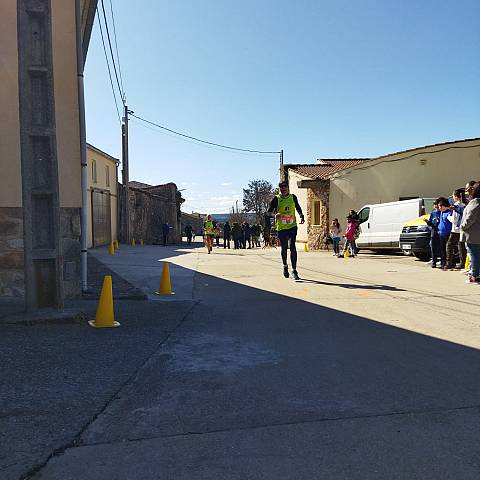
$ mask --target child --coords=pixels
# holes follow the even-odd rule
[[[339,245],[341,238],[341,234],[342,230],[338,221],[339,220],[335,218],[332,222],[330,228],[330,236],[332,240],[334,252],[334,256],[337,256],[339,253]]]
[[[338,258],[343,258],[347,248],[350,248],[350,257],[353,258],[355,257],[356,251],[355,237],[357,228],[357,224],[351,216],[347,216],[347,225],[346,230],[344,236],[346,240],[344,246],[342,253],[338,255]]]
[[[439,224],[438,225],[439,240],[441,263],[441,267],[443,271],[447,271],[447,257],[446,246],[451,232],[452,224],[448,219],[451,213],[450,209],[450,205],[448,201],[445,197],[440,197],[438,200],[438,204],[440,212]]]
[[[434,209],[430,214],[429,220],[425,219],[425,221],[431,230],[431,234],[430,245],[432,262],[431,267],[436,269],[436,264],[438,259],[439,253],[439,242],[438,225],[440,221],[440,211],[438,205],[439,199],[435,200],[433,205]]]

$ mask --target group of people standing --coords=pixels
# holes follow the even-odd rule
[[[219,230],[223,231],[223,247],[230,249],[230,242],[233,240],[234,249],[242,249],[260,247],[260,238],[263,232],[263,227],[259,224],[255,224],[251,225],[247,222],[240,223],[234,221],[232,225],[227,221],[224,225],[219,227]],[[221,234],[219,231],[218,240]]]
[[[329,238],[333,246],[334,251],[333,255],[343,259],[348,251],[350,257],[353,258],[357,255],[358,251],[356,243],[359,233],[359,218],[357,212],[354,210],[350,210],[348,215],[346,228],[344,234],[340,224],[337,218],[333,219],[330,226],[329,234]],[[343,237],[345,240],[341,254],[340,252],[340,244]]]
[[[439,260],[441,271],[462,270],[467,263],[467,256],[469,265],[466,270],[467,278],[466,283],[473,284],[480,284],[480,182],[470,181],[465,187],[454,190],[452,194],[453,204],[445,197],[438,197],[434,203],[434,208],[426,222],[431,230],[431,238],[430,242],[431,252],[431,267],[436,268]]]

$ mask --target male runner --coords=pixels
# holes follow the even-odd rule
[[[299,280],[297,269],[297,254],[295,242],[296,242],[297,228],[295,209],[300,214],[300,223],[304,224],[304,216],[301,208],[295,195],[289,193],[288,181],[283,181],[279,183],[280,194],[275,196],[272,200],[269,208],[268,213],[276,212],[275,217],[275,228],[278,233],[278,238],[281,245],[281,255],[283,263],[283,274],[285,278],[289,277],[287,261],[287,254],[288,244],[290,240],[290,257],[292,268],[292,276],[294,280]]]
[[[215,230],[216,226],[214,221],[212,219],[211,215],[207,215],[207,218],[203,225],[205,242],[209,254],[211,253],[213,246],[213,239],[215,235]]]

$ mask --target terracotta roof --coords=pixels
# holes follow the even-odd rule
[[[344,170],[372,159],[364,159],[318,159],[318,164],[297,164],[285,165],[285,169],[290,169],[301,175],[314,179],[322,179],[334,173]]]

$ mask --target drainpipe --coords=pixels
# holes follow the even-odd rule
[[[77,58],[77,73],[78,95],[79,119],[80,152],[81,170],[81,185],[82,195],[81,218],[81,285],[83,293],[88,290],[87,277],[87,231],[88,187],[87,165],[86,142],[85,106],[84,93],[84,59],[82,41],[82,25],[80,0],[75,0],[76,30]]]

